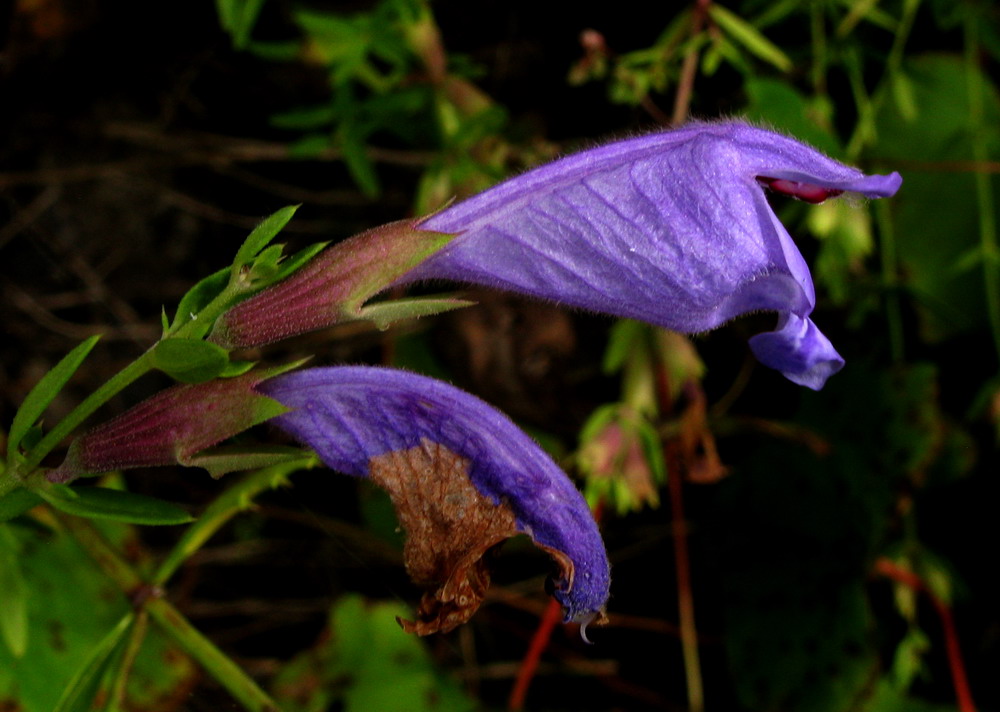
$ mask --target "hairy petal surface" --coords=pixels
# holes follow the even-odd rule
[[[372,479],[388,491],[408,532],[406,556],[408,569],[416,582],[436,589],[424,596],[417,622],[403,625],[420,634],[449,630],[468,619],[479,605],[488,583],[488,572],[480,559],[488,549],[518,532],[527,534],[553,557],[559,567],[553,594],[563,606],[566,620],[585,622],[602,617],[610,582],[609,564],[598,529],[583,496],[546,453],[499,411],[467,393],[437,380],[397,370],[373,367],[314,368],[283,375],[261,384],[257,389],[291,410],[270,421],[316,451],[326,465],[345,474]]]
[[[461,234],[401,280],[440,278],[488,285],[610,314],[634,318],[685,333],[708,331],[739,315],[762,310],[779,312],[779,327],[772,338],[752,344],[759,359],[796,382],[818,389],[844,362],[826,339],[802,339],[802,331],[822,336],[809,319],[816,301],[808,266],[766,200],[764,187],[814,203],[847,191],[871,198],[892,196],[902,183],[898,174],[868,176],[790,138],[738,122],[699,124],[601,146],[540,167],[424,219],[421,229]]]

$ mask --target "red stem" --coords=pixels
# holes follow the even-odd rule
[[[947,656],[960,712],[977,712],[968,682],[953,617],[950,609],[930,588],[918,575],[899,566],[887,558],[880,558],[875,563],[875,572],[927,595],[940,618],[944,636]]]
[[[523,709],[528,689],[537,669],[541,656],[547,647],[553,631],[561,618],[561,607],[557,599],[551,598],[545,611],[533,636],[528,649],[520,664],[515,683],[508,701],[508,711],[513,712],[518,712]]]

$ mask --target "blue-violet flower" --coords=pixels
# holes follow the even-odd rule
[[[459,235],[400,281],[440,278],[498,287],[613,315],[631,317],[687,334],[708,331],[735,317],[754,311],[777,311],[777,330],[753,336],[749,345],[759,360],[797,383],[818,390],[843,364],[842,358],[809,318],[816,304],[813,283],[803,257],[767,202],[764,187],[814,203],[847,191],[871,198],[893,196],[902,182],[898,174],[868,176],[790,138],[736,122],[700,123],[605,145],[544,165],[434,214],[418,224],[421,229]]]
[[[325,464],[342,473],[367,478],[386,489],[408,534],[405,549],[406,567],[415,582],[429,589],[421,601],[416,622],[401,622],[406,630],[422,634],[449,631],[469,619],[483,600],[490,576],[482,557],[490,548],[518,533],[525,533],[553,557],[559,570],[552,583],[553,594],[563,606],[566,619],[585,623],[602,618],[610,583],[609,565],[599,531],[583,497],[558,466],[502,413],[471,395],[434,379],[398,370],[361,366],[308,369],[275,377],[257,388],[292,410],[270,421],[316,451]]]

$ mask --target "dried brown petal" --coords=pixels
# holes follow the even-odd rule
[[[495,504],[477,491],[469,479],[469,461],[444,447],[425,438],[419,446],[374,457],[370,461],[370,478],[389,493],[401,524],[406,529],[405,560],[407,571],[416,584],[429,588],[419,604],[417,622],[399,621],[405,631],[423,635],[439,632],[448,632],[467,621],[479,607],[489,586],[490,574],[483,557],[489,549],[518,533],[513,512],[502,504]]]

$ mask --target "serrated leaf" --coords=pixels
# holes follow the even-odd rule
[[[759,58],[771,64],[781,71],[786,72],[793,68],[793,64],[790,58],[776,45],[769,40],[752,25],[742,18],[717,3],[709,5],[709,13],[714,21],[735,41]]]
[[[82,517],[148,525],[170,525],[181,524],[193,521],[193,517],[176,505],[159,499],[135,493],[100,487],[81,487],[73,488],[60,486],[37,491],[50,505],[64,512]]]
[[[54,712],[89,712],[93,699],[96,694],[102,678],[119,645],[123,640],[134,619],[134,614],[129,611],[118,623],[94,648],[84,664],[74,676],[56,706]]]
[[[15,414],[8,437],[8,462],[12,462],[22,440],[29,430],[38,420],[52,401],[58,394],[80,366],[100,337],[96,335],[89,338],[75,348],[55,365],[31,390]]]
[[[266,218],[254,229],[241,246],[238,251],[233,263],[234,276],[245,266],[250,264],[253,260],[274,238],[287,224],[300,206],[295,205],[284,207]]]
[[[28,640],[28,621],[27,604],[28,592],[18,560],[19,548],[15,539],[10,534],[6,526],[0,526],[0,637],[16,659],[24,655]]]
[[[178,338],[170,338],[159,341],[152,351],[152,365],[181,383],[201,383],[217,377],[222,374],[229,362],[227,351],[215,344],[196,339]]]
[[[22,514],[42,502],[40,497],[31,490],[22,488],[10,492],[0,498],[0,523],[8,521]]]

